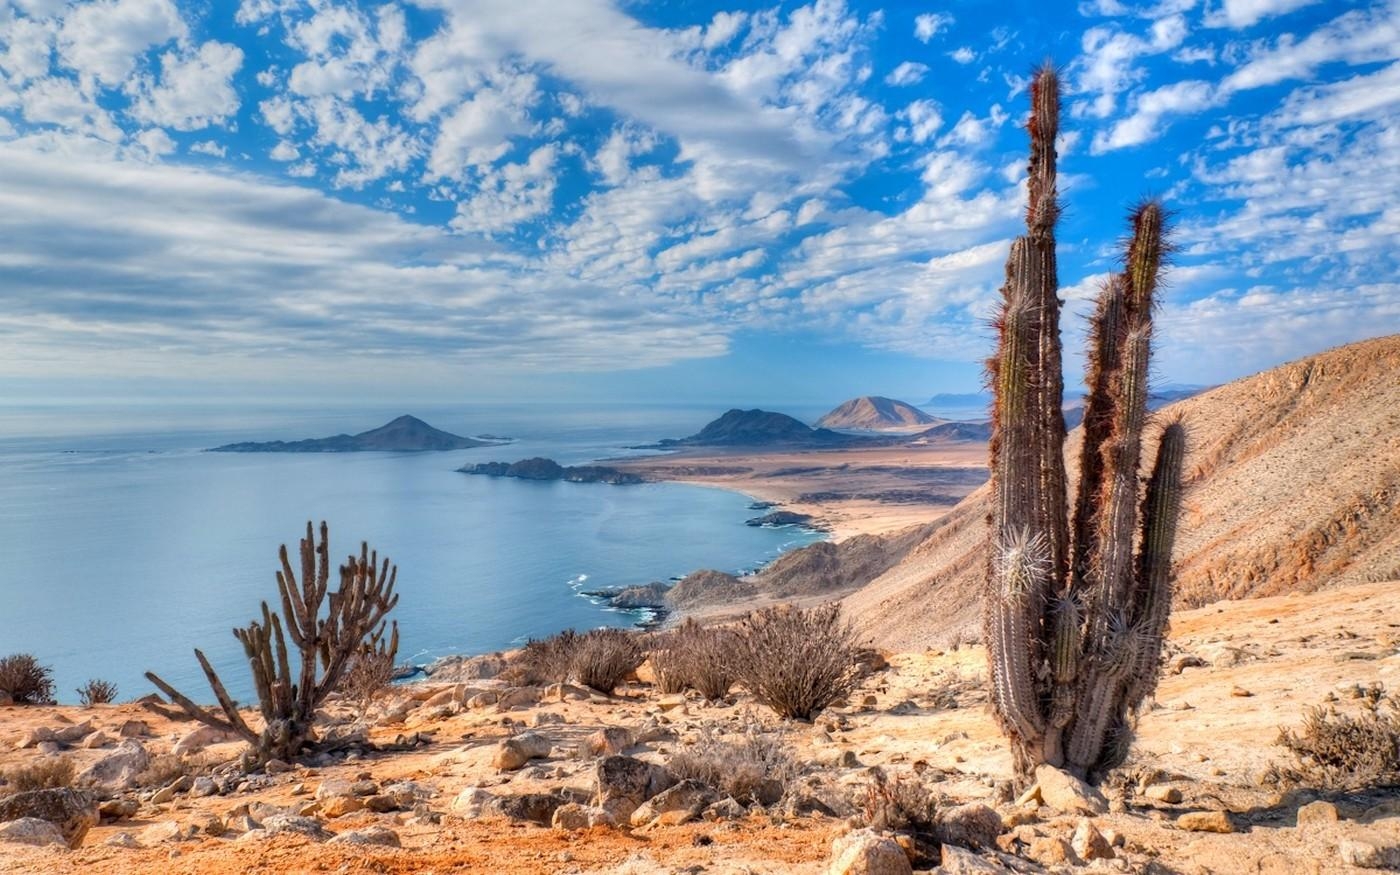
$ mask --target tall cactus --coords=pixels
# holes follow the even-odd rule
[[[1153,308],[1167,246],[1164,211],[1157,201],[1145,201],[1133,210],[1123,270],[1103,285],[1090,326],[1084,430],[1077,493],[1071,522],[1064,461],[1065,430],[1054,227],[1059,213],[1055,163],[1059,115],[1059,83],[1054,69],[1045,66],[1032,79],[1027,233],[1012,243],[997,328],[1000,342],[987,370],[995,398],[990,462],[994,495],[984,623],[995,712],[1011,743],[1018,773],[1024,777],[1044,762],[1092,779],[1123,760],[1130,732],[1130,713],[1154,689],[1171,600],[1170,559],[1180,505],[1185,431],[1180,421],[1165,424],[1145,496],[1139,499],[1139,472],[1144,436]]]

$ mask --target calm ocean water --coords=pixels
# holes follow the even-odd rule
[[[567,464],[628,454],[627,446],[692,433],[720,411],[706,408],[639,408],[589,409],[472,408],[410,411],[440,428],[461,434],[498,433],[517,438],[510,446],[426,454],[214,454],[201,449],[235,440],[309,437],[366,430],[406,410],[338,411],[312,415],[282,411],[7,410],[0,423],[0,654],[29,651],[53,667],[61,701],[74,701],[74,689],[92,676],[114,681],[123,700],[153,691],[142,675],[150,668],[198,700],[211,700],[191,648],[202,647],[237,698],[251,693],[242,652],[229,630],[256,617],[261,599],[276,600],[277,545],[294,547],[308,519],[329,521],[332,555],[340,560],[366,540],[399,567],[401,658],[421,663],[443,654],[486,652],[569,627],[627,626],[638,618],[607,610],[578,591],[666,579],[703,567],[740,572],[815,539],[809,532],[747,528],[749,498],[735,493],[672,483],[628,487],[501,480],[455,473],[463,463],[547,455]]]

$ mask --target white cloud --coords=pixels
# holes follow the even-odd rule
[[[1221,86],[1225,92],[1236,92],[1271,85],[1291,79],[1308,78],[1323,64],[1339,61],[1354,65],[1400,58],[1400,11],[1392,4],[1385,4],[1369,10],[1356,10],[1343,14],[1300,40],[1290,34],[1281,35],[1271,47],[1261,43],[1251,49],[1248,61],[1226,77]]]
[[[149,49],[186,36],[187,28],[171,0],[98,0],[92,3],[73,7],[66,16],[58,36],[58,49],[65,66],[109,86],[118,85],[125,81],[135,67],[139,56]]]
[[[506,230],[551,211],[556,186],[555,166],[559,151],[553,144],[547,144],[533,151],[525,162],[508,164],[487,173],[478,186],[478,193],[460,206],[451,224],[458,230],[468,232],[493,232]]]
[[[941,31],[945,30],[955,22],[952,15],[945,13],[925,13],[916,16],[914,32],[916,38],[923,43],[928,43]]]
[[[1218,8],[1208,10],[1205,20],[1206,25],[1212,27],[1227,27],[1237,29],[1247,28],[1267,18],[1276,17],[1316,3],[1321,0],[1223,0]]]
[[[190,152],[198,154],[208,155],[212,157],[223,158],[227,156],[227,150],[225,146],[210,140],[196,142],[190,146]]]
[[[929,70],[927,65],[916,62],[905,61],[896,66],[885,78],[885,82],[893,86],[905,86],[915,84],[923,80]]]
[[[949,53],[949,57],[956,62],[963,65],[969,64],[975,61],[977,57],[976,53],[969,47],[963,46]]]
[[[1206,81],[1190,80],[1172,84],[1140,94],[1135,98],[1132,114],[1118,121],[1106,132],[1096,134],[1090,151],[1096,154],[1150,142],[1161,135],[1164,118],[1174,114],[1191,114],[1200,112],[1213,105],[1217,98],[1213,86]]]
[[[150,77],[143,77],[131,110],[133,116],[143,121],[184,131],[195,130],[226,121],[236,113],[240,104],[232,80],[244,60],[242,50],[235,46],[213,40],[204,43],[196,52],[182,56],[174,52],[166,52],[161,59],[161,73],[158,83]]]
[[[940,128],[943,121],[939,107],[935,101],[926,99],[913,102],[899,112],[899,118],[908,123],[908,129],[901,129],[900,137],[918,144],[927,143]]]

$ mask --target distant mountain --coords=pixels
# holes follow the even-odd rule
[[[933,395],[921,408],[933,411],[939,418],[956,420],[983,419],[990,415],[991,394],[984,392],[976,393],[946,394]],[[1204,392],[1210,387],[1187,385],[1168,385],[1149,390],[1148,409],[1154,410]],[[1067,389],[1064,409],[1067,428],[1073,428],[1082,421],[1082,390]]]
[[[609,467],[596,465],[574,466],[562,466],[549,458],[536,457],[512,463],[491,462],[465,466],[456,470],[468,474],[542,481],[562,480],[580,483],[605,483],[615,485],[631,485],[645,482],[639,475]]]
[[[789,415],[756,409],[746,410],[731,409],[695,434],[685,438],[663,440],[658,445],[662,447],[708,446],[716,447],[729,446],[774,446],[779,445],[840,447],[866,443],[865,439],[837,433],[824,428],[814,429]]]
[[[911,436],[915,440],[950,442],[972,442],[989,441],[991,434],[991,428],[988,422],[943,422]]]
[[[880,396],[862,396],[844,402],[818,420],[815,426],[834,429],[883,430],[908,428],[913,426],[938,424],[940,420],[905,402]]]
[[[354,435],[342,434],[324,438],[293,441],[243,442],[224,445],[210,450],[214,452],[284,452],[317,453],[380,451],[415,452],[456,450],[491,445],[491,442],[468,438],[442,431],[413,416],[403,415],[378,428]]]

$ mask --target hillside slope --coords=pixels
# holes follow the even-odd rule
[[[903,401],[877,396],[862,396],[844,402],[817,420],[816,426],[820,428],[869,430],[902,429],[924,425],[934,425],[942,421]]]
[[[1218,600],[1277,595],[1400,577],[1400,336],[1391,336],[1335,349],[1230,383],[1164,408],[1157,417],[1182,416],[1189,427],[1188,485],[1175,555],[1179,607],[1192,607]],[[980,621],[980,588],[985,558],[990,489],[984,486],[929,528],[928,534],[902,561],[843,601],[863,632],[883,647],[904,651],[976,634]],[[1072,475],[1077,467],[1079,433],[1075,431],[1066,447]]]

